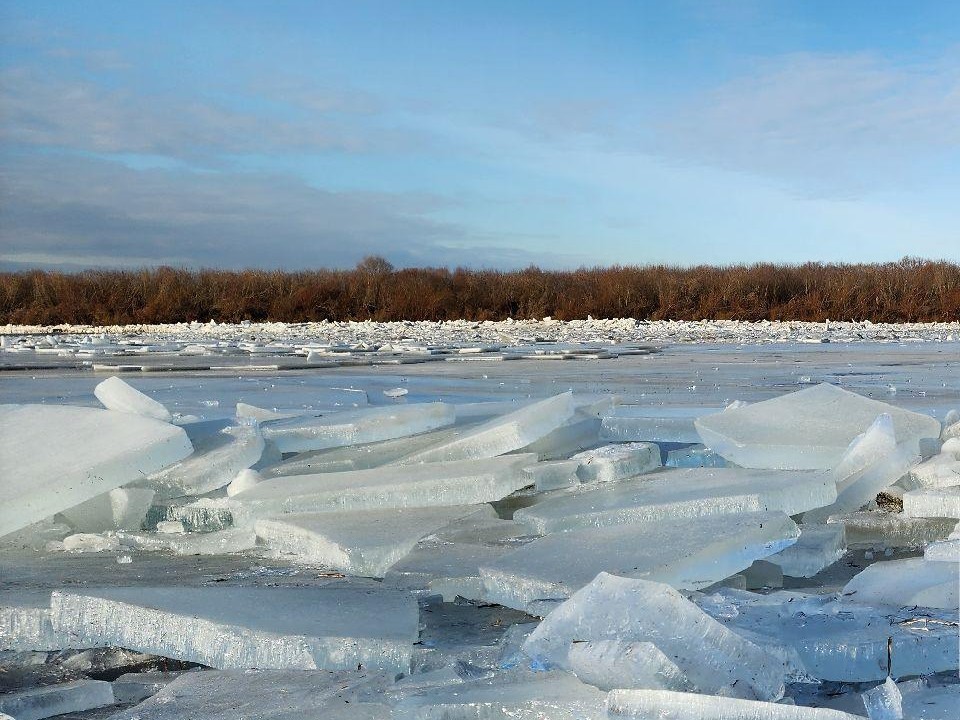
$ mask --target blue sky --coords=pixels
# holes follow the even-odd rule
[[[134,267],[163,264],[216,267],[349,267],[366,254],[381,254],[397,265],[540,266],[895,260],[906,255],[960,260],[960,4],[951,2],[839,2],[754,0],[593,2],[283,2],[0,0],[0,267]]]

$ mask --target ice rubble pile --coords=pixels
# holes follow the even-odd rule
[[[517,407],[402,404],[320,413],[279,415],[240,405],[234,421],[175,418],[160,404],[115,377],[94,390],[104,407],[0,406],[0,575],[14,579],[0,589],[0,679],[0,711],[21,719],[90,712],[113,720],[186,717],[471,718],[664,718],[714,720],[956,717],[960,578],[960,424],[934,420],[824,384],[753,405],[665,413],[565,394]],[[105,663],[125,667],[111,652],[137,657],[147,672],[126,674],[111,683],[90,675]],[[205,556],[230,572],[198,573],[184,556]],[[181,663],[186,671],[160,672],[153,657]],[[159,578],[139,566],[168,568]]]

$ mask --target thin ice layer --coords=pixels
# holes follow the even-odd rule
[[[601,573],[593,581],[551,612],[524,642],[523,650],[534,663],[548,667],[567,667],[571,646],[577,642],[612,640],[624,642],[651,642],[673,662],[699,691],[717,695],[772,700],[780,698],[784,691],[785,667],[770,654],[721,625],[668,585],[637,579],[629,579]]]
[[[852,602],[878,605],[915,606],[960,610],[960,563],[930,560],[922,557],[873,563],[850,580],[844,588],[844,597]]]
[[[533,455],[513,455],[495,458],[379,468],[367,470],[283,477],[266,480],[231,498],[234,522],[292,512],[331,512],[358,510],[448,506],[477,504],[498,500],[523,487],[529,482],[522,470],[536,460]]]
[[[940,436],[940,423],[932,417],[908,411],[855,394],[833,385],[821,384],[773,399],[699,418],[695,424],[704,444],[730,461],[744,467],[758,468],[827,470],[838,464],[852,441],[869,428],[879,415],[886,413],[890,415],[898,442],[911,454],[919,454],[920,439]]]
[[[329,720],[390,720],[389,708],[381,703],[359,701],[358,696],[363,691],[376,692],[390,684],[394,678],[391,673],[354,669],[334,672],[312,670],[211,670],[185,673],[168,684],[155,695],[136,706],[111,715],[108,720],[180,720],[187,718],[210,720],[236,720],[243,718],[262,720],[304,720],[310,718]]]
[[[0,485],[5,500],[0,504],[0,537],[86,501],[180,460],[194,450],[182,428],[158,420],[112,411],[80,407],[31,405],[0,405]]]
[[[315,417],[303,416],[263,422],[262,428],[263,436],[283,453],[309,451],[375,442],[419,434],[453,424],[456,415],[453,406],[442,403],[400,405],[335,412]]]
[[[194,455],[151,476],[142,483],[156,489],[159,495],[165,498],[203,494],[225,486],[242,470],[249,468],[259,460],[264,450],[264,441],[256,424],[244,425],[224,425],[224,421],[207,421],[184,426],[195,447]]]
[[[682,693],[665,690],[639,690],[621,689],[610,692],[607,701],[607,717],[611,719],[648,720],[652,718],[659,720],[863,720],[862,716],[826,708],[816,708],[699,694]]]
[[[179,587],[173,586],[84,589],[78,592],[55,591],[50,599],[53,629],[76,636],[81,643],[107,644],[224,669],[261,668],[284,669],[354,669],[358,666],[401,672],[408,671],[412,648],[418,634],[418,613],[415,601],[403,593],[339,583],[321,587]]]
[[[4,713],[18,720],[37,720],[67,713],[77,713],[114,704],[114,698],[111,683],[102,681],[85,679],[61,684],[38,687],[7,694],[0,694],[0,713]]]
[[[829,524],[827,525],[802,525],[800,529],[801,533],[797,542],[776,554],[765,559],[769,562],[778,565],[786,576],[807,578],[812,577],[841,558],[847,552],[844,524]]]
[[[836,485],[822,473],[751,470],[736,468],[690,468],[666,471],[599,487],[586,487],[555,496],[516,512],[514,518],[539,533],[595,526],[642,523],[670,518],[674,522],[713,515],[763,511],[779,511],[792,515],[832,503],[836,496]]]
[[[113,376],[97,384],[93,393],[106,409],[144,416],[167,422],[173,421],[171,413],[160,403],[134,388],[118,377]]]
[[[257,521],[256,533],[268,546],[280,552],[293,555],[301,561],[318,564],[350,574],[380,578],[393,565],[407,555],[420,539],[455,520],[472,515],[497,518],[490,505],[462,506],[355,511],[331,513],[295,513]]]
[[[750,513],[736,515],[710,516],[686,523],[664,521],[596,528],[554,533],[525,545],[481,568],[486,600],[522,610],[535,600],[566,598],[592,581],[600,572],[661,582],[678,588],[696,589],[708,586],[750,566],[755,560],[766,557],[795,542],[800,533],[794,522],[782,513]]]
[[[534,442],[561,426],[574,415],[574,405],[571,392],[567,392],[535,403],[465,431],[457,438],[443,442],[431,448],[412,453],[400,461],[404,464],[490,458],[521,449]]]

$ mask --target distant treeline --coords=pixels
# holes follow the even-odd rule
[[[0,273],[0,324],[111,324],[216,321],[417,320],[536,318],[583,319],[589,315],[598,318],[787,320],[960,321],[960,265],[909,258],[886,264],[737,265],[724,267],[616,266],[551,272],[533,268],[511,272],[436,268],[395,269],[384,259],[370,256],[353,269],[292,272],[257,270],[233,271],[162,268],[133,271],[87,271],[76,273],[33,271]]]

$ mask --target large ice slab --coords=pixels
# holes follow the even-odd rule
[[[523,546],[481,569],[486,600],[523,610],[534,600],[565,598],[589,583],[601,572],[662,582],[679,588],[696,589],[708,586],[750,566],[754,561],[776,553],[796,541],[799,531],[794,522],[783,513],[749,513],[736,515],[708,516],[687,523],[668,520],[553,533]]]
[[[629,579],[601,573],[593,581],[551,612],[524,642],[523,650],[534,663],[547,667],[568,667],[571,647],[576,643],[614,640],[622,642],[650,642],[669,658],[699,691],[719,695],[770,700],[781,698],[784,691],[785,667],[775,657],[721,625],[668,585],[637,579]]]
[[[120,711],[110,716],[108,720],[182,720],[187,718],[209,720],[305,720],[313,718],[327,720],[389,720],[390,714],[387,705],[361,701],[360,694],[374,693],[389,685],[394,678],[391,673],[352,670],[333,672],[311,670],[212,670],[185,673],[168,684],[155,695],[134,707]]]
[[[85,588],[76,592],[56,591],[50,600],[53,629],[76,637],[80,643],[113,645],[224,669],[252,668],[353,670],[358,666],[401,672],[408,670],[413,644],[418,636],[418,612],[415,600],[401,592],[340,584],[317,587],[227,587],[222,586]]]
[[[155,490],[148,488],[124,487],[117,488],[61,512],[62,517],[76,530],[83,532],[101,532],[115,530],[139,530],[154,499]]]
[[[862,720],[862,716],[827,708],[816,708],[699,694],[683,693],[666,690],[640,690],[620,689],[610,692],[607,701],[607,717],[611,719],[648,720],[655,718],[659,720]]]
[[[0,713],[5,713],[17,720],[37,720],[67,713],[81,712],[114,704],[114,697],[110,683],[96,680],[78,680],[72,682],[33,688],[7,694],[0,694]]]
[[[750,470],[735,468],[690,468],[665,471],[598,487],[585,487],[557,495],[516,512],[514,518],[539,533],[586,527],[640,523],[669,518],[676,522],[712,515],[764,511],[779,511],[792,515],[832,503],[836,496],[836,485],[823,473]]]
[[[134,388],[118,377],[113,376],[97,384],[93,393],[106,409],[149,417],[167,422],[170,422],[173,418],[169,410],[160,403]]]
[[[960,562],[936,561],[920,557],[878,562],[870,565],[849,581],[843,591],[845,598],[853,602],[878,605],[915,606],[960,610]]]
[[[903,514],[909,517],[934,518],[951,518],[960,519],[960,486],[932,489],[919,489],[906,492],[903,496]]]
[[[452,405],[441,403],[425,403],[372,408],[335,412],[316,417],[303,416],[263,422],[262,427],[263,436],[282,452],[301,452],[383,441],[423,433],[453,424],[455,417],[455,411]]]
[[[911,453],[919,455],[919,441],[924,438],[939,437],[941,424],[934,418],[905,410],[855,394],[833,385],[821,384],[769,400],[699,418],[695,423],[703,443],[728,460],[744,467],[786,469],[830,469],[838,464],[852,441],[867,430],[880,414],[890,414],[898,443]]]
[[[167,498],[203,494],[227,485],[240,471],[249,468],[259,460],[264,450],[264,440],[256,424],[242,425],[226,425],[221,421],[207,421],[184,426],[193,444],[195,451],[190,457],[148,477],[143,483],[156,489],[160,497]]]
[[[894,513],[879,511],[862,511],[835,515],[828,518],[828,524],[841,524],[845,527],[847,547],[864,548],[922,548],[931,542],[946,539],[957,524],[957,520],[948,518],[921,518],[908,516],[904,513]]]
[[[767,561],[777,565],[781,568],[784,575],[803,578],[812,577],[841,558],[847,551],[845,528],[843,524],[829,524],[827,525],[804,525],[800,527],[801,533],[797,542],[776,554],[766,558]]]
[[[0,485],[4,498],[0,506],[0,537],[77,505],[180,460],[192,452],[192,447],[183,429],[158,420],[119,412],[80,407],[29,405],[0,405]]]
[[[335,473],[281,477],[265,481],[232,497],[234,521],[245,521],[251,518],[291,512],[333,512],[337,511],[466,505],[496,501],[526,485],[529,481],[522,470],[537,459],[531,455],[512,455],[497,458],[424,464]]]
[[[653,407],[633,405],[619,405],[602,418],[601,436],[603,440],[620,442],[637,441],[687,443],[697,443],[701,440],[694,425],[696,418],[721,412],[722,408]]]
[[[294,556],[301,561],[318,564],[350,574],[380,578],[393,565],[407,555],[420,539],[460,518],[475,515],[496,519],[496,514],[490,505],[480,505],[338,512],[334,513],[295,513],[257,521],[255,533],[273,549]]]
[[[433,463],[443,461],[490,458],[521,449],[541,438],[562,425],[573,416],[575,410],[571,392],[566,392],[550,398],[534,403],[465,431],[456,438],[408,455],[400,461],[405,464],[416,463]]]

